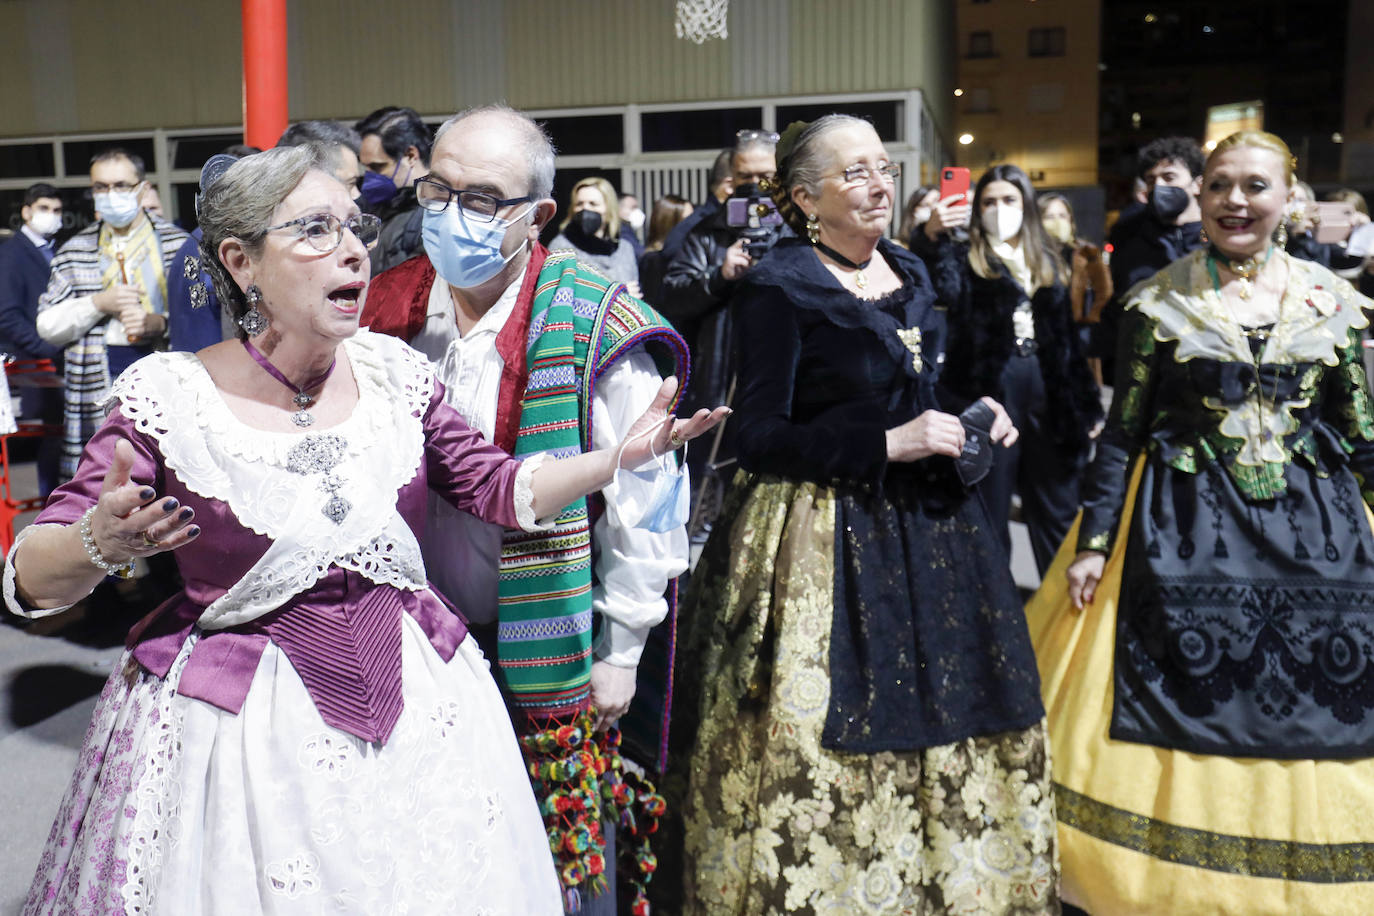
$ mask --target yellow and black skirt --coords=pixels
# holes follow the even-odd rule
[[[1247,916],[1270,914],[1364,914],[1374,912],[1374,759],[1268,759],[1195,753],[1111,738],[1118,604],[1129,538],[1119,536],[1091,605],[1078,614],[1068,599],[1065,574],[1077,540],[1077,524],[1026,610],[1041,676],[1052,747],[1064,899],[1097,916],[1162,914],[1231,914]],[[1145,463],[1142,459],[1132,476],[1119,531],[1130,531]]]

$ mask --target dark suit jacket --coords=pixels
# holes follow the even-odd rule
[[[47,287],[50,269],[47,259],[21,231],[0,246],[0,350],[21,358],[51,358],[60,356],[62,349],[46,342],[38,335],[35,325],[38,299]]]

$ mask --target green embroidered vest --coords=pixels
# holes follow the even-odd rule
[[[609,367],[636,346],[647,343],[661,373],[675,373],[685,387],[689,362],[685,341],[652,308],[630,296],[623,287],[578,264],[572,251],[551,252],[540,269],[531,309],[527,355],[528,376],[514,449],[516,458],[543,453],[558,459],[591,449],[591,413],[596,384]],[[498,662],[511,702],[532,717],[567,713],[588,706],[592,645],[592,513],[585,498],[564,507],[550,529],[538,532],[507,531],[502,549],[498,590]]]

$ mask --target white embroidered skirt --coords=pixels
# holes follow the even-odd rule
[[[187,649],[165,680],[152,677],[125,656],[105,686],[83,745],[80,761],[47,843],[24,914],[302,914],[327,913],[562,914],[562,905],[548,844],[509,718],[482,655],[469,637],[446,665],[408,614],[403,625],[403,713],[385,747],[373,745],[326,725],[286,656],[269,644],[239,716],[173,693]]]

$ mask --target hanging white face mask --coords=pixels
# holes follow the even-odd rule
[[[1002,204],[995,204],[991,207],[983,208],[981,216],[982,226],[987,234],[996,242],[1007,242],[1016,236],[1022,227],[1023,217],[1023,210]]]
[[[606,499],[606,509],[613,519],[623,527],[644,529],[657,533],[664,533],[685,525],[690,515],[690,488],[685,460],[687,447],[684,443],[681,463],[675,468],[672,451],[655,457],[653,465],[646,469],[627,470],[617,468],[613,480],[617,485],[617,495],[615,500]],[[621,474],[634,478],[640,485],[623,486]],[[617,467],[621,458],[617,453]],[[646,496],[644,492],[646,487],[650,490]],[[646,433],[656,432],[656,427]]]

